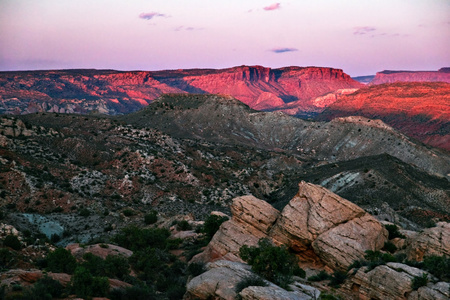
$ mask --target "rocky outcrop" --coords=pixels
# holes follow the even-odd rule
[[[411,292],[411,293],[408,298],[408,300],[446,300],[450,299],[450,283],[446,282],[439,282],[435,284],[429,284],[426,286],[420,288],[416,291]]]
[[[187,291],[184,298],[188,300],[193,299],[218,299],[235,300],[237,295],[235,289],[236,285],[243,279],[252,274],[248,265],[240,263],[221,260],[213,263],[209,263],[207,266],[208,271],[192,279],[187,285]]]
[[[234,200],[231,209],[233,215],[232,220],[223,223],[204,252],[195,257],[193,261],[213,261],[219,259],[226,259],[234,261],[241,261],[239,257],[239,249],[244,245],[255,246],[260,238],[270,238],[277,244],[282,244],[287,246],[298,255],[301,260],[319,264],[323,262],[333,269],[346,269],[354,260],[363,258],[365,250],[380,250],[387,239],[387,230],[374,218],[354,204],[319,186],[304,182],[300,182],[299,187],[299,192],[280,213],[267,203],[252,196],[239,197]]]
[[[269,286],[265,287],[257,286],[250,286],[239,293],[242,300],[310,300],[315,299],[305,294],[302,295],[297,293],[287,291],[279,287]]]
[[[256,246],[260,238],[266,238],[268,232],[273,224],[279,216],[279,212],[268,203],[264,201],[260,200],[253,196],[249,195],[235,198],[231,206],[232,215],[232,219],[222,224],[219,230],[214,236],[206,248],[204,252],[194,257],[194,261],[213,261],[221,259],[225,259],[233,261],[242,261],[239,257],[239,249],[244,245]]]
[[[368,300],[373,299],[381,300],[384,299],[409,299],[409,295],[412,291],[412,281],[415,276],[421,277],[425,271],[399,263],[386,263],[388,264],[379,266],[372,270],[368,271],[366,267],[359,269],[353,277],[344,284],[343,289],[348,291],[354,299]]]
[[[77,243],[73,244],[70,244],[65,248],[70,251],[73,256],[79,260],[82,259],[83,255],[87,253],[90,253],[103,259],[105,259],[109,255],[120,255],[126,257],[130,257],[133,253],[132,251],[122,247],[110,244],[95,244],[82,247]]]
[[[450,223],[444,222],[440,222],[434,227],[425,229],[420,233],[411,239],[408,246],[406,250],[407,256],[408,254],[408,259],[413,260],[419,261],[423,260],[423,256],[436,255],[441,256],[443,255],[450,256]]]

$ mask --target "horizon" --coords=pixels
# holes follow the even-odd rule
[[[43,0],[38,2],[26,0],[5,0],[0,2],[0,71],[22,71],[88,69],[126,71],[138,70],[153,71],[185,69],[223,69],[244,65],[251,66],[258,65],[273,69],[292,66],[306,67],[311,66],[341,69],[352,77],[369,76],[385,70],[435,71],[450,65],[450,23],[447,18],[450,13],[450,2],[442,0],[418,1],[372,1],[350,0],[340,4],[330,0],[321,0],[313,2],[295,1],[285,1],[231,0],[225,3],[211,3],[205,0],[192,0],[188,2],[179,0],[137,0],[130,3],[123,0],[110,1],[100,0],[94,2],[86,0],[72,1]]]

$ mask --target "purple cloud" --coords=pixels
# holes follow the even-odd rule
[[[182,30],[187,31],[202,30],[205,28],[188,27],[183,26],[179,26],[175,28],[174,31],[184,31]]]
[[[150,20],[155,17],[166,17],[166,15],[164,14],[159,13],[155,12],[152,12],[148,13],[141,13],[139,16],[139,18],[147,20]]]
[[[276,3],[272,4],[263,8],[264,10],[269,11],[280,9],[281,7],[280,3]]]
[[[298,51],[298,49],[294,48],[275,48],[270,50],[271,52],[279,54],[279,53],[292,52]]]
[[[354,27],[354,31],[353,34],[356,35],[363,35],[373,33],[373,31],[376,31],[376,28],[374,27],[367,26],[364,26],[360,27]]]

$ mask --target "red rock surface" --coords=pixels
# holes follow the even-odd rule
[[[292,67],[273,69],[260,66],[242,66],[217,70],[211,69],[174,70],[150,72],[140,71],[84,70],[31,71],[25,72],[0,72],[0,107],[4,107],[2,112],[15,113],[32,113],[37,111],[74,112],[82,112],[97,111],[110,114],[125,113],[141,108],[164,93],[209,93],[228,94],[256,109],[272,109],[293,101],[306,101],[339,89],[356,88],[363,86],[339,69],[315,67]]]
[[[338,100],[331,104],[324,112],[321,118],[329,120],[337,117],[353,115],[358,115],[382,120],[386,123],[404,133],[430,145],[448,150],[450,150],[450,83],[417,83],[398,83],[378,85],[363,88],[352,94],[340,96]]]
[[[372,85],[388,83],[401,82],[445,82],[450,83],[450,68],[442,68],[437,71],[386,71],[378,72],[370,84]]]

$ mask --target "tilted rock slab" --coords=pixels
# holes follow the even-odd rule
[[[374,218],[356,205],[320,186],[308,183],[302,181],[299,185],[299,192],[280,213],[268,203],[253,196],[246,196],[235,198],[231,207],[232,219],[223,223],[203,253],[194,257],[192,261],[211,261],[222,259],[243,262],[239,257],[239,250],[243,245],[256,246],[260,238],[269,238],[277,244],[284,244],[296,253],[302,260],[323,263],[334,269],[346,269],[354,260],[363,258],[365,250],[381,250],[388,236],[387,230]]]
[[[243,245],[256,246],[260,238],[268,238],[267,234],[271,227],[277,219],[279,215],[279,211],[274,208],[268,203],[250,195],[234,198],[231,208],[232,219],[223,223],[206,248],[203,252],[194,257],[192,261],[213,261],[221,259],[242,262],[239,256],[239,250]]]
[[[441,256],[443,255],[450,256],[450,223],[444,222],[439,222],[436,227],[424,229],[423,231],[416,236],[412,238],[412,240],[407,248],[407,253],[408,259],[413,260],[422,261],[424,256],[435,255]]]
[[[420,288],[416,291],[414,291],[409,295],[408,300],[446,300],[450,299],[450,283],[446,282],[439,282],[435,284],[429,284],[426,286]]]
[[[273,227],[269,235],[275,242],[286,245],[295,251],[300,253],[312,249],[317,256],[331,268],[345,270],[354,260],[363,258],[365,250],[381,250],[389,234],[382,224],[358,206],[322,187],[301,181],[299,185],[299,192],[283,210],[279,219]]]
[[[314,298],[305,294],[301,294],[287,291],[279,287],[275,286],[268,286],[264,287],[260,286],[250,286],[241,291],[239,295],[240,295],[242,300],[313,300]]]

